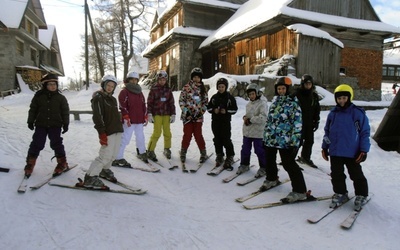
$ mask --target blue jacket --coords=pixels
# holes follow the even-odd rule
[[[264,135],[263,139],[265,146],[270,147],[285,149],[293,147],[299,147],[301,137],[302,125],[302,112],[300,106],[299,106],[297,97],[292,97],[288,95],[286,96],[275,96],[269,109],[266,125],[264,131]]]
[[[322,149],[328,149],[329,155],[342,157],[355,158],[359,152],[369,152],[370,146],[370,129],[369,122],[364,110],[351,103],[348,108],[342,108],[337,106],[331,110],[328,115],[324,129],[325,132],[322,144]]]

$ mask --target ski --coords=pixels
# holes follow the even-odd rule
[[[332,197],[330,196],[324,196],[316,197],[311,195],[309,190],[307,195],[307,199],[303,200],[299,200],[291,203],[287,202],[286,198],[284,198],[277,202],[268,203],[255,205],[243,205],[244,208],[250,210],[265,208],[275,207],[284,205],[301,203],[304,202],[319,201],[329,199]]]
[[[177,165],[173,165],[171,161],[171,159],[169,159],[163,154],[169,165],[168,169],[170,170],[174,170],[175,169],[180,167]]]
[[[110,182],[120,186],[126,189],[136,192],[141,191],[142,189],[137,187],[133,187],[119,181],[115,182],[110,181]],[[107,178],[101,177],[99,177],[108,181],[110,180],[105,179]]]
[[[153,172],[151,173],[159,172],[160,170],[160,169],[153,167],[155,166],[149,165],[147,163],[145,164],[149,166],[149,168],[137,167],[139,166],[131,166],[126,168],[129,168],[139,170],[146,172]]]
[[[151,166],[154,167],[153,163],[163,168],[165,167],[160,163],[158,161],[154,161],[149,159],[148,162],[149,160],[149,164],[153,165]],[[151,160],[151,164],[150,162]],[[146,164],[148,164],[147,162]]]
[[[208,155],[204,161],[205,162],[200,163],[200,162],[198,163],[196,168],[192,169],[190,169],[191,174],[192,173],[196,173],[204,164],[213,154],[214,153],[212,153]]]
[[[227,169],[225,167],[224,169],[224,164],[220,165],[219,165],[210,170],[210,171],[206,174],[212,176],[216,176],[218,175],[225,170]],[[231,166],[240,160],[241,159],[234,159],[234,160]],[[232,169],[233,171],[233,166]]]
[[[35,185],[31,186],[30,185],[31,190],[36,190],[40,188],[46,184],[53,179],[61,175],[52,176],[54,175],[52,174],[50,174],[48,178],[47,176],[46,179],[39,183]],[[76,167],[79,164],[76,164],[63,171],[63,173],[67,172],[72,169]]]
[[[244,181],[238,182],[237,181],[237,185],[242,186],[244,186],[257,180],[263,177],[266,177],[264,176],[254,176]]]
[[[362,206],[360,210],[356,210],[352,211],[346,219],[340,224],[341,228],[346,229],[350,229],[353,225],[356,220],[363,209]],[[371,199],[373,195],[369,195],[364,205],[368,203]]]
[[[25,193],[27,188],[28,182],[28,180],[30,176],[24,175],[24,176],[19,186],[17,191],[19,192],[17,193]]]
[[[228,183],[242,174],[244,173],[237,174],[236,172],[235,174],[234,174],[223,179],[224,184],[225,183]],[[249,169],[250,168],[251,168],[255,166],[256,165],[250,165]]]
[[[0,172],[9,172],[10,169],[8,168],[0,167]]]
[[[123,194],[140,195],[144,194],[148,191],[144,190],[137,191],[129,190],[119,190],[107,188],[108,189],[101,189],[85,188],[84,186],[83,188],[81,180],[77,184],[73,185],[62,184],[49,182],[48,184],[51,186],[56,186],[66,188],[81,190],[98,191],[104,192],[119,193]]]
[[[296,159],[296,163],[297,162],[306,166],[311,167],[317,169],[318,169],[318,166],[314,164],[315,163],[310,164],[304,161],[303,162],[303,158],[299,157]]]
[[[242,203],[252,198],[253,198],[258,195],[271,189],[281,185],[290,181],[290,179],[284,179],[283,181],[279,181],[277,185],[272,187],[268,189],[261,189],[261,188],[256,191],[242,197],[235,199],[237,202]]]
[[[308,222],[312,224],[316,224],[317,223],[339,208],[341,207],[349,201],[353,199],[355,197],[353,196],[352,196],[345,202],[333,208],[328,207],[318,214],[315,215],[307,219]]]

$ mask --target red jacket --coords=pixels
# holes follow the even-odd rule
[[[175,107],[175,103],[173,94],[171,90],[166,84],[163,86],[156,84],[151,89],[148,96],[147,101],[147,105],[148,113],[154,115],[152,116],[161,115],[174,115],[176,114]]]
[[[144,96],[142,92],[138,93],[134,93],[130,91],[126,88],[122,89],[124,90],[121,90],[118,98],[119,100],[119,108],[121,111],[122,117],[129,114],[130,122],[133,124],[141,124],[145,123],[146,109],[145,97]]]

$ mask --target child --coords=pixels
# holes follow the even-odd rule
[[[82,185],[87,188],[100,189],[109,189],[99,178],[99,176],[113,182],[118,182],[110,168],[113,161],[116,157],[120,148],[123,129],[118,110],[117,100],[112,96],[117,85],[117,79],[112,75],[105,75],[102,79],[101,85],[102,89],[93,94],[92,104],[93,116],[92,118],[99,136],[99,141],[101,145],[99,152],[99,156],[92,162],[84,178],[84,182]]]
[[[26,177],[29,178],[32,173],[38,156],[41,150],[45,147],[46,137],[48,137],[50,141],[50,147],[54,150],[55,156],[57,159],[57,165],[54,170],[53,176],[59,175],[63,172],[69,169],[69,167],[66,159],[66,155],[61,134],[68,132],[69,122],[69,106],[67,100],[64,95],[61,94],[58,88],[58,76],[50,73],[44,76],[41,80],[42,85],[42,89],[35,94],[31,101],[27,123],[30,130],[35,130],[28,152],[26,163],[27,163],[24,169]]]
[[[237,171],[237,174],[241,174],[249,170],[250,160],[252,144],[254,145],[254,150],[258,158],[259,165],[259,169],[255,177],[260,177],[265,175],[266,171],[266,163],[265,152],[263,146],[263,133],[265,125],[267,114],[267,102],[261,99],[262,93],[259,89],[258,84],[252,83],[248,85],[246,91],[248,96],[250,100],[246,107],[246,113],[243,117],[243,142],[241,152],[241,160],[240,165]]]
[[[312,167],[317,168],[311,159],[312,147],[314,143],[314,132],[318,129],[319,125],[320,117],[320,107],[318,94],[315,92],[315,88],[312,76],[306,74],[301,77],[301,87],[297,90],[295,94],[299,101],[300,106],[302,110],[302,136],[300,145],[302,146],[301,156],[298,157],[298,161],[308,165]]]
[[[216,155],[216,166],[224,164],[224,169],[231,171],[233,170],[232,163],[233,165],[233,156],[235,155],[234,148],[233,144],[231,140],[231,116],[235,114],[238,109],[235,98],[227,91],[228,87],[228,81],[224,78],[220,78],[217,82],[217,87],[218,92],[212,96],[210,101],[207,106],[208,112],[212,114],[212,131],[214,135],[214,144]],[[226,158],[224,162],[224,156],[223,147],[226,151]]]
[[[203,75],[201,68],[194,68],[191,72],[191,79],[183,88],[180,95],[179,100],[179,104],[182,111],[181,115],[181,119],[183,122],[183,136],[181,145],[180,158],[181,162],[185,162],[187,150],[190,144],[191,139],[193,135],[200,151],[200,163],[202,163],[207,159],[206,146],[204,138],[202,133],[203,115],[207,109],[208,97],[204,85],[202,81]]]
[[[125,88],[120,91],[118,99],[119,99],[119,107],[121,111],[124,132],[121,139],[121,144],[118,155],[112,164],[113,166],[130,167],[131,164],[126,161],[123,156],[125,149],[130,142],[132,137],[132,134],[135,133],[136,143],[137,157],[146,163],[148,163],[145,144],[144,128],[147,124],[146,109],[146,105],[145,98],[142,92],[141,86],[138,84],[139,76],[137,72],[128,72],[125,82]]]
[[[292,190],[285,199],[290,203],[306,199],[306,184],[301,170],[295,161],[295,157],[300,143],[302,124],[302,115],[301,110],[296,97],[289,96],[289,89],[292,84],[291,78],[286,77],[280,77],[275,84],[275,95],[269,110],[266,124],[264,132],[264,141],[266,156],[266,179],[260,189],[269,189],[279,184],[277,172],[276,155],[279,150],[279,152],[283,167],[287,172],[290,178],[292,186]]]
[[[368,184],[361,167],[360,163],[366,160],[370,147],[370,129],[369,122],[364,110],[358,107],[351,102],[353,98],[353,90],[349,85],[341,84],[334,90],[335,100],[337,104],[328,115],[324,129],[325,132],[322,144],[322,156],[327,162],[330,155],[331,169],[331,178],[334,194],[332,198],[331,208],[338,206],[348,200],[346,184],[346,176],[344,172],[344,165],[346,165],[349,174],[354,186],[356,198],[355,201],[355,210],[360,210],[366,201],[368,194]]]
[[[175,119],[175,103],[172,91],[167,84],[168,75],[165,71],[161,70],[157,73],[157,82],[151,89],[148,96],[147,102],[148,120],[150,123],[154,123],[153,133],[151,137],[148,146],[147,158],[151,160],[157,162],[156,155],[154,151],[158,140],[163,132],[164,140],[164,152],[163,152],[167,159],[171,159],[171,150],[170,152],[171,144],[172,134],[171,134],[170,123],[174,123]]]

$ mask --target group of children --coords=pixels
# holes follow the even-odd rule
[[[303,147],[299,161],[316,167],[311,160],[311,151],[314,140],[313,133],[318,129],[320,108],[312,76],[304,75],[301,80],[300,89],[293,94],[289,94],[292,83],[290,77],[279,77],[275,84],[275,95],[269,108],[266,100],[257,84],[252,83],[247,86],[246,92],[249,99],[243,119],[243,139],[240,163],[237,174],[249,171],[252,146],[258,158],[259,168],[256,177],[266,176],[261,189],[268,189],[277,185],[279,181],[276,156],[279,151],[283,167],[289,175],[292,185],[292,190],[286,198],[289,203],[307,198],[307,188],[301,169],[296,162],[296,157],[299,147]],[[100,149],[99,154],[90,166],[81,185],[88,188],[107,189],[100,177],[117,183],[110,166],[130,166],[123,156],[125,150],[135,132],[137,157],[145,162],[158,160],[154,150],[162,132],[164,139],[164,154],[166,158],[171,159],[171,142],[172,136],[170,126],[175,120],[175,103],[172,91],[167,83],[168,75],[163,69],[156,74],[156,84],[151,88],[147,100],[147,104],[138,81],[139,77],[137,73],[129,72],[125,80],[125,87],[118,96],[119,104],[113,94],[117,85],[117,79],[111,75],[103,76],[101,83],[101,90],[95,92],[92,99],[93,121],[99,136]],[[334,194],[330,207],[338,206],[349,199],[345,181],[344,165],[353,181],[356,196],[355,205],[358,210],[363,205],[368,195],[368,185],[360,164],[365,161],[370,147],[370,127],[365,111],[352,103],[353,91],[349,85],[341,84],[334,91],[336,106],[329,113],[324,129],[325,133],[322,145],[322,158],[331,161],[331,175]],[[183,125],[183,137],[181,142],[180,161],[185,162],[187,152],[193,135],[200,152],[200,163],[208,158],[202,130],[204,112],[208,111],[212,118],[211,125],[216,156],[216,164],[221,165],[228,170],[233,170],[234,147],[231,138],[231,118],[238,110],[235,98],[228,92],[229,81],[225,78],[218,79],[216,86],[218,92],[209,99],[203,81],[203,71],[199,68],[194,68],[191,73],[189,82],[184,85],[179,97],[179,103]],[[43,88],[33,96],[29,112],[28,127],[35,131],[29,149],[25,169],[25,176],[30,177],[39,153],[44,147],[47,135],[58,161],[53,174],[58,175],[69,169],[61,135],[68,131],[69,119],[69,109],[67,100],[58,89],[58,79],[56,75],[48,74],[42,78]],[[153,123],[153,132],[146,151],[144,129],[148,122]]]

